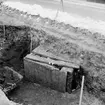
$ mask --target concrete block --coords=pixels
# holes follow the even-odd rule
[[[53,71],[59,70],[51,66],[50,65],[35,61],[27,59],[24,59],[24,65],[25,73],[25,77],[29,80],[33,82],[35,82],[39,84],[43,85],[47,87],[51,87],[52,79],[51,80],[52,72]]]
[[[70,93],[72,92],[72,85],[73,73],[73,68],[70,68],[64,67],[60,70],[65,73],[66,73],[67,77],[66,75],[66,91]]]
[[[52,70],[51,75],[51,81],[52,79],[51,88],[54,89],[59,90],[59,71],[58,70],[56,71],[57,70]]]
[[[40,84],[44,86],[49,87],[52,89],[57,90],[61,92],[66,92],[67,78],[67,74],[69,71],[72,75],[73,69],[71,68],[65,67],[64,66],[61,70],[54,65],[52,64],[55,64],[61,66],[65,64],[64,62],[60,62],[55,60],[55,61],[50,58],[49,59],[42,56],[34,55],[35,54],[31,54],[27,55],[24,59],[24,63],[25,77],[32,82],[34,82]]]
[[[33,82],[36,80],[36,75],[38,75],[36,69],[35,70],[31,70],[34,68],[34,62],[33,62],[30,60],[24,59],[24,66],[25,74],[25,78]]]

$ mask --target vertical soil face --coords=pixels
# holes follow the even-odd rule
[[[10,66],[14,68],[18,71],[19,71],[19,69],[24,65],[21,65],[22,61],[22,59],[28,52],[29,54],[29,49],[30,45],[29,47],[30,41],[30,37],[29,28],[24,26],[16,26],[18,27],[12,26],[5,26],[5,36],[4,33],[3,26],[0,26],[0,40],[1,38],[0,45],[0,61],[5,63],[3,64],[6,65]]]

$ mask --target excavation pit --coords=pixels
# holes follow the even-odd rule
[[[89,91],[94,94],[95,96],[98,95],[99,99],[101,97],[102,100],[105,100],[104,95],[105,94],[105,80],[104,81],[105,73],[104,70],[105,70],[105,67],[104,64],[105,64],[104,48],[105,48],[104,39],[105,39],[105,37],[101,37],[101,35],[97,33],[92,34],[92,33],[85,29],[80,30],[80,28],[69,27],[69,32],[65,29],[65,24],[64,23],[60,23],[57,25],[57,23],[53,21],[51,21],[51,25],[50,22],[48,22],[49,24],[47,24],[48,27],[46,28],[46,25],[43,25],[46,28],[46,30],[43,28],[42,27],[38,27],[39,26],[39,24],[42,24],[41,21],[36,25],[36,21],[35,24],[33,24],[35,26],[34,29],[32,28],[32,24],[31,23],[33,23],[33,20],[31,21],[29,19],[25,19],[24,16],[21,16],[22,19],[22,23],[27,24],[29,26],[31,25],[31,28],[30,27],[28,27],[28,30],[27,29],[25,30],[26,33],[25,34],[21,34],[22,31],[25,28],[22,28],[23,26],[19,26],[21,30],[20,31],[19,33],[15,34],[16,33],[16,30],[11,29],[18,28],[18,26],[13,26],[10,28],[10,25],[9,28],[7,29],[7,26],[6,26],[6,31],[8,32],[6,34],[7,36],[16,36],[16,39],[24,39],[25,36],[27,35],[27,32],[30,32],[30,29],[33,29],[31,31],[34,31],[32,32],[32,42],[34,42],[34,45],[32,44],[33,48],[37,47],[39,45],[42,44],[42,42],[46,42],[49,43],[49,49],[46,52],[45,51],[46,55],[44,53],[43,50],[40,51],[41,54],[39,54],[39,52],[36,55],[40,55],[41,58],[44,55],[46,57],[46,56],[48,53],[46,53],[47,52],[55,52],[53,53],[53,57],[50,56],[48,59],[50,58],[52,60],[53,59],[54,61],[58,60],[56,57],[54,58],[54,55],[58,54],[58,55],[61,55],[62,57],[56,56],[59,57],[59,61],[63,61],[67,63],[68,61],[77,61],[77,63],[78,63],[84,67],[84,71],[86,71],[87,72],[86,78],[85,78],[85,85],[87,87],[88,90],[88,93]],[[30,95],[34,102],[34,104],[36,104],[36,100],[38,103],[39,101],[37,101],[38,100],[40,99],[40,102],[43,99],[43,104],[45,100],[49,101],[48,100],[52,99],[49,97],[49,99],[48,98],[46,94],[46,91],[47,91],[47,93],[52,93],[48,91],[48,88],[46,88],[46,89],[43,87],[41,89],[38,90],[37,86],[30,89],[33,83],[29,83],[24,86],[24,83],[22,87],[21,95],[20,95],[20,90],[18,91],[18,96],[15,95],[15,97],[18,97],[19,100],[19,103],[21,99],[26,100],[26,97],[28,97],[28,100],[33,101],[30,99]],[[20,11],[18,15],[17,14],[13,13],[13,15],[11,15],[10,12],[7,12],[7,14],[3,14],[3,19],[1,18],[1,19],[4,23],[7,21],[8,24],[10,23],[11,24],[13,25],[18,23],[20,24],[19,19],[20,19]],[[68,89],[70,89],[70,91],[78,88],[76,84],[77,83],[77,81],[75,81],[75,84],[72,84],[72,88],[67,88],[68,87],[71,85],[67,84],[69,80],[69,79],[73,81],[71,78],[69,78],[71,74],[73,74],[72,76],[76,73],[74,72],[69,73],[68,71],[66,75],[67,78],[66,80],[66,89],[65,88],[63,88],[64,90],[69,91]],[[10,64],[10,66],[13,66],[14,68],[20,67],[16,63],[18,62],[23,63],[23,62],[17,61],[17,62],[14,62],[15,60],[8,59],[5,59],[5,62]],[[65,64],[63,66],[58,66],[58,63],[56,65],[50,62],[50,65],[48,64],[48,68],[50,66],[52,67],[53,65],[54,70],[57,69],[60,71],[65,68],[68,69],[68,67],[64,67]],[[73,94],[69,94],[71,98],[71,100],[69,98],[70,104],[71,104],[71,101],[74,96],[73,104],[75,101],[76,100],[78,101],[78,98],[76,99]],[[64,103],[61,102],[62,101],[57,98],[57,102],[55,103],[55,100],[53,102],[54,104],[57,104],[58,101],[61,102],[60,105],[63,104],[64,105]],[[1,28],[1,32],[0,32],[3,37],[3,26],[0,27]],[[23,53],[22,56],[18,57],[18,58],[23,58],[27,53]],[[43,91],[41,91],[41,89],[45,89],[45,94],[44,95],[42,95]],[[5,57],[5,58],[12,57],[10,56],[11,54],[10,53],[7,53],[8,57]],[[94,99],[89,96],[89,99],[91,99],[93,103],[97,101],[95,101],[93,102]],[[71,69],[72,67],[73,71],[75,71],[73,66],[69,65]],[[28,40],[28,47],[30,45],[30,39]],[[40,98],[36,98],[38,95],[36,93],[38,93],[40,95]],[[24,40],[20,40],[22,46]],[[13,50],[13,48],[17,48],[17,46],[11,46]],[[17,54],[17,56],[20,55],[16,53],[17,52],[21,50],[18,50],[14,53]],[[60,29],[57,28],[55,28],[56,25],[57,27],[60,26]],[[33,56],[35,53],[34,52],[31,53]],[[44,21],[44,19],[43,18],[39,18],[42,19],[42,21]],[[75,96],[79,97],[79,95],[77,96],[77,92]],[[54,96],[52,96],[54,98],[56,95],[55,93]],[[9,33],[7,30],[11,30]],[[26,51],[22,50],[22,51],[27,52],[27,48]],[[12,62],[8,62],[9,60],[11,60]],[[23,68],[22,69],[19,69],[19,68],[17,70],[20,70],[21,71]],[[21,38],[19,36],[22,35],[22,37]],[[9,37],[9,40],[11,39],[11,37]],[[63,40],[61,38],[64,38],[65,40]],[[26,44],[24,44],[26,49]],[[50,104],[48,103],[48,105],[52,104],[52,102]],[[15,41],[16,42],[16,45],[17,45],[17,41]],[[33,92],[34,89],[37,89]],[[102,96],[99,94],[102,93]],[[52,31],[52,27],[53,27],[53,31]],[[53,90],[49,90],[52,91],[53,94]],[[40,94],[40,90],[42,93]],[[68,102],[64,100],[64,102]],[[34,20],[37,20],[37,19],[34,19]],[[14,17],[13,19],[12,16]],[[11,15],[11,17],[9,17]],[[14,19],[15,17],[16,19]],[[60,33],[59,35],[58,33]],[[14,40],[15,38],[13,38]],[[73,64],[75,64],[74,62]],[[75,78],[75,76],[73,78]],[[32,92],[30,93],[30,91]],[[60,93],[61,95],[62,93]],[[91,103],[90,105],[92,105]],[[12,19],[9,18],[12,18]],[[12,20],[12,23],[11,20]],[[63,32],[62,32],[63,29]],[[9,45],[9,44],[6,44]],[[21,47],[24,48],[24,47]],[[66,99],[67,99],[67,96]],[[47,105],[47,104],[44,104]],[[16,66],[17,65],[17,67]],[[28,90],[29,89],[29,91]],[[58,93],[58,92],[56,91]]]

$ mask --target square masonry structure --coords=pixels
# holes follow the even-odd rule
[[[52,89],[62,92],[66,92],[67,90],[66,91],[67,81],[67,76],[69,71],[69,75],[71,79],[69,82],[72,82],[73,70],[73,68],[80,68],[76,65],[72,64],[68,62],[63,61],[61,58],[50,53],[45,51],[40,45],[39,47],[32,51],[32,53],[28,54],[24,59],[24,64],[25,78],[32,82],[34,82],[41,85],[46,87],[50,87]],[[68,87],[71,87],[72,83],[69,83],[70,86]]]

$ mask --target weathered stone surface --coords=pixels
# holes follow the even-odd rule
[[[60,70],[59,67],[55,66],[56,63],[56,65],[59,64],[60,61],[58,61],[58,64],[56,60],[55,63],[53,59],[52,61],[49,57],[49,59],[47,58],[41,57],[37,55],[30,54],[28,55],[24,58],[24,63],[25,77],[29,80],[33,82],[35,82],[44,86],[49,87],[56,90],[63,92],[66,92],[66,86],[67,72],[70,72],[72,75],[73,69],[65,67],[65,70],[64,68]]]
[[[56,71],[56,68],[51,67],[50,65],[38,62],[37,62],[27,59],[24,60],[25,73],[25,77],[29,80],[33,82],[35,82],[39,84],[43,85],[47,87],[51,87],[52,81],[52,71],[55,69]]]
[[[48,51],[49,46],[44,43],[44,44],[39,46],[32,51],[32,54],[35,55],[42,56],[44,58],[51,58],[51,62],[53,62],[53,63],[58,65],[61,66],[67,67],[72,68],[70,67],[76,68],[80,68],[78,67],[80,66],[75,63],[69,62],[71,61],[60,56],[56,56],[58,55],[51,53],[53,52]]]

